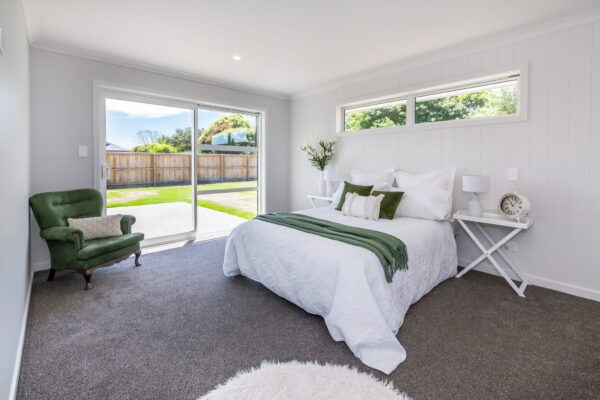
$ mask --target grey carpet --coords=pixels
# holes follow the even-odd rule
[[[93,291],[82,291],[83,280],[77,273],[58,273],[54,282],[45,282],[46,274],[36,274],[32,295],[17,399],[195,399],[242,369],[256,366],[263,360],[313,360],[358,366],[362,370],[385,377],[358,362],[344,344],[332,341],[321,318],[310,315],[256,283],[242,277],[225,278],[221,269],[225,240],[215,240],[142,256],[143,267],[135,270],[132,260],[95,272]],[[444,282],[411,308],[398,336],[408,353],[408,359],[390,377],[400,389],[417,399],[600,399],[600,304],[537,287],[527,288],[527,299],[518,298],[500,278],[472,271],[463,278]]]

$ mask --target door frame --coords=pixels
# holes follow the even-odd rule
[[[188,240],[195,240],[198,226],[197,207],[197,164],[196,160],[198,135],[198,108],[203,108],[252,114],[257,116],[257,154],[259,158],[257,168],[257,213],[264,213],[266,209],[266,122],[267,110],[259,110],[249,107],[234,105],[226,105],[157,90],[136,87],[128,84],[112,82],[94,79],[92,83],[93,104],[93,184],[95,189],[100,191],[106,204],[106,188],[102,165],[106,157],[105,145],[106,137],[106,118],[105,101],[106,97],[188,109],[193,110],[194,116],[193,120],[192,167],[192,178],[194,231],[145,240],[141,243],[143,247]],[[105,214],[106,207],[102,207]]]

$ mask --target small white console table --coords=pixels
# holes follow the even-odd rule
[[[458,222],[482,253],[483,254],[474,260],[455,277],[460,278],[478,265],[484,260],[487,259],[497,271],[508,283],[515,292],[521,297],[525,297],[524,292],[529,283],[526,279],[518,270],[514,263],[505,252],[502,247],[522,231],[530,228],[533,224],[533,218],[527,217],[518,221],[505,218],[496,212],[484,212],[482,217],[475,217],[468,215],[468,212],[464,210],[459,210],[452,216]],[[483,226],[490,226],[512,228],[512,230],[500,240],[495,242]],[[504,269],[493,256],[496,251],[504,261],[510,270],[521,280],[521,284],[517,286]],[[485,239],[491,247],[487,248],[472,231],[467,223],[472,223]]]

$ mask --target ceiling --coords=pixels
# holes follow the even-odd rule
[[[23,0],[31,45],[35,47],[160,69],[286,95],[291,95],[352,74],[485,36],[507,32],[590,10],[599,6],[598,0],[430,0],[426,1],[388,0],[146,0]],[[233,61],[233,55],[240,55],[242,61]]]

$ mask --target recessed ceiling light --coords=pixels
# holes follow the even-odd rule
[[[241,56],[237,55],[235,55],[232,57],[234,61],[241,61],[242,57],[241,59]]]

